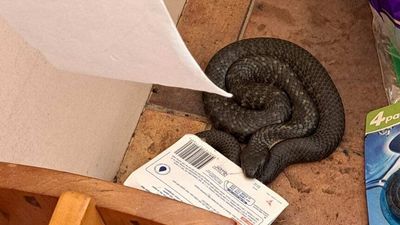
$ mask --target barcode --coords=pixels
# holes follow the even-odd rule
[[[190,164],[198,169],[200,169],[213,160],[215,157],[208,152],[200,146],[196,144],[196,142],[192,140],[188,140],[190,141],[188,142],[174,152],[180,157]]]

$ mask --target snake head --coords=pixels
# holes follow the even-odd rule
[[[257,152],[245,151],[248,149],[244,149],[246,150],[242,152],[241,157],[241,167],[243,171],[246,176],[252,178],[256,178],[261,175],[263,169],[265,164],[269,157],[269,153],[265,151],[261,152]]]

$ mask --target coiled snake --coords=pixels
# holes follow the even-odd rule
[[[317,161],[326,157],[332,153],[340,142],[344,132],[344,111],[341,99],[328,73],[318,60],[304,49],[288,41],[272,38],[253,38],[232,43],[220,50],[210,61],[205,72],[209,78],[219,87],[232,93],[234,98],[225,98],[215,94],[204,93],[203,98],[205,110],[216,129],[197,134],[216,149],[242,167],[245,174],[250,177],[254,177],[265,183],[269,183],[285,168],[293,163]],[[242,150],[238,141],[248,144]]]

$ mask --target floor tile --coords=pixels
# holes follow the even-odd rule
[[[210,58],[221,48],[237,39],[240,33],[241,28],[251,1],[249,0],[221,0],[217,1],[213,0],[206,0],[202,1],[194,0],[188,0],[185,7],[184,11],[178,24],[178,29],[189,50],[202,68],[205,68]]]
[[[183,135],[196,133],[205,129],[206,124],[191,118],[192,117],[182,117],[163,112],[146,109],[143,113],[137,126],[136,130],[120,167],[119,173],[117,174],[116,181],[120,183],[124,182],[131,172],[132,172],[141,166],[180,139]]]
[[[296,165],[286,168],[285,173],[272,183],[271,188],[281,195],[289,202],[289,206],[274,224],[291,225],[316,224],[332,225],[343,224],[362,225],[367,224],[367,216],[364,184],[363,155],[345,150],[338,150],[328,158],[320,162]]]

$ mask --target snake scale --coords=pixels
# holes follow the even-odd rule
[[[288,41],[274,38],[254,38],[238,41],[230,44],[217,52],[210,61],[205,71],[210,80],[223,89],[232,93],[234,98],[226,98],[212,93],[203,93],[203,100],[206,113],[212,122],[214,129],[196,134],[237,164],[241,166],[246,176],[256,178],[262,182],[269,183],[285,168],[290,165],[296,163],[318,161],[330,155],[336,148],[340,142],[344,133],[345,122],[343,105],[339,94],[327,71],[316,58],[304,49],[297,45]]]

